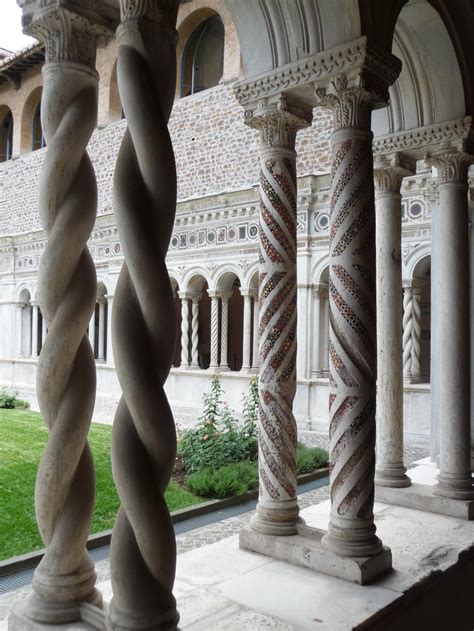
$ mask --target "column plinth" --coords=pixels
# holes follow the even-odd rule
[[[380,160],[375,171],[376,235],[376,284],[377,306],[377,417],[377,456],[375,482],[379,486],[402,487],[410,486],[411,481],[407,475],[403,460],[403,378],[402,319],[401,230],[401,196],[400,192],[403,178],[413,174],[416,168],[416,163],[399,154]]]

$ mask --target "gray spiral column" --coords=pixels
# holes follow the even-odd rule
[[[113,320],[113,343],[117,373],[123,393],[115,416],[112,438],[112,463],[114,477],[121,503],[112,535],[110,564],[113,595],[107,621],[108,629],[175,629],[179,618],[173,593],[176,559],[175,537],[165,497],[176,455],[176,435],[173,417],[163,387],[170,371],[175,347],[175,311],[172,287],[165,262],[176,211],[176,169],[168,125],[174,99],[176,79],[176,24],[178,0],[120,0],[122,24],[118,28],[118,80],[121,99],[128,124],[118,156],[114,184],[114,209],[125,260],[115,292]]]
[[[303,117],[301,112],[293,112],[282,96],[276,104],[263,107],[247,115],[247,123],[260,130],[260,235],[259,300],[260,304],[259,387],[260,406],[259,423],[259,498],[256,517],[252,521],[253,530],[270,535],[290,535],[295,533],[299,513],[296,488],[296,423],[292,410],[296,387],[296,204],[296,160],[295,143],[297,131],[309,125],[310,118]]]
[[[91,452],[87,440],[95,399],[96,379],[93,353],[86,332],[95,305],[96,293],[96,273],[87,243],[96,219],[97,192],[95,175],[86,147],[95,128],[97,117],[98,76],[95,70],[96,38],[102,31],[67,3],[36,2],[24,15],[26,30],[45,43],[46,62],[43,68],[42,125],[47,144],[47,151],[41,174],[39,200],[41,221],[47,240],[39,271],[37,296],[43,317],[43,327],[49,329],[38,361],[37,394],[40,409],[49,431],[48,441],[37,474],[35,497],[37,522],[46,550],[33,578],[33,592],[26,604],[27,616],[37,622],[55,624],[79,621],[81,603],[86,602],[101,606],[101,597],[95,588],[96,575],[86,545],[92,519],[95,490],[95,476]]]
[[[381,486],[404,487],[411,485],[403,463],[403,389],[402,330],[401,215],[401,204],[402,200],[400,192],[403,178],[414,173],[415,164],[404,156],[397,154],[379,161],[375,173],[376,207],[376,270],[377,302],[377,365],[378,369],[377,388],[377,446],[376,483]]]
[[[375,274],[375,215],[371,120],[371,111],[378,97],[366,89],[362,81],[350,88],[345,76],[341,75],[334,80],[331,94],[321,93],[321,104],[333,110],[335,130],[331,138],[332,152],[330,238],[330,339],[329,343],[330,377],[329,413],[330,417],[330,466],[331,512],[328,532],[321,541],[324,548],[341,556],[358,557],[370,557],[382,551],[382,543],[376,535],[373,512],[374,496],[375,446],[376,350]]]

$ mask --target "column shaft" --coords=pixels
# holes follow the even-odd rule
[[[417,383],[421,381],[421,371],[420,367],[421,353],[421,305],[420,303],[422,287],[417,285],[412,287],[412,299],[413,303],[411,336],[412,340],[411,349],[411,383]]]
[[[113,304],[114,296],[111,294],[104,296],[107,301],[107,336],[106,334],[107,346],[106,361],[107,365],[111,366],[115,365],[114,359],[113,346],[113,337],[112,333],[113,323],[112,319],[113,313]]]
[[[181,292],[178,293],[181,299],[181,368],[186,368],[190,366],[189,355],[189,324],[190,326],[189,317],[189,297]]]
[[[220,361],[219,365],[221,370],[229,370],[228,359],[228,342],[229,320],[229,301],[231,292],[221,292],[221,307],[220,352]]]
[[[95,358],[95,307],[91,318],[89,324],[89,341]]]
[[[192,345],[191,354],[191,366],[194,368],[199,368],[199,355],[198,351],[199,341],[199,303],[200,297],[193,297],[192,302],[192,340],[191,347]]]
[[[413,342],[412,338],[413,320],[413,298],[412,287],[406,284],[403,288],[403,316],[402,325],[403,331],[402,342],[403,356],[402,354],[403,368],[403,378],[406,383],[410,383],[412,375],[412,352]]]
[[[215,292],[208,291],[211,301],[211,347],[210,368],[213,369],[218,368],[219,364],[218,358],[219,348],[219,298]]]
[[[98,360],[105,361],[105,303],[103,299],[99,303],[99,327],[98,350]]]
[[[326,285],[320,286],[320,304],[321,314],[320,318],[321,326],[320,361],[321,371],[323,376],[327,377],[329,370],[329,312],[328,289]]]
[[[32,305],[32,357],[36,358],[39,354],[38,323],[39,325],[39,312],[38,303],[34,302]]]
[[[250,358],[251,354],[251,297],[249,293],[241,292],[243,296],[244,300],[243,327],[243,355],[242,370],[249,370],[251,366]]]
[[[447,151],[432,157],[432,162],[438,169],[439,193],[439,205],[433,209],[434,236],[438,237],[432,248],[432,283],[437,285],[436,300],[432,306],[436,323],[436,338],[432,339],[432,361],[434,365],[432,385],[433,395],[439,409],[432,411],[437,415],[439,424],[439,475],[435,493],[442,496],[461,499],[474,499],[474,494],[471,474],[470,451],[470,364],[469,341],[470,337],[469,320],[469,255],[467,170],[470,159],[464,153]]]
[[[391,162],[386,161],[375,171],[376,195],[376,271],[377,327],[377,446],[376,483],[382,486],[405,487],[410,485],[410,479],[406,476],[403,461],[403,373],[402,342],[402,314],[401,239],[401,196],[400,191],[403,177],[412,173],[413,165],[410,170],[400,164],[401,156],[395,156]]]
[[[313,340],[312,349],[312,372],[314,376],[319,376],[321,372],[321,363],[320,359],[321,351],[321,300],[318,286],[315,286],[313,290],[313,310],[314,316],[313,320],[312,335]]]
[[[258,368],[259,364],[259,311],[258,296],[253,296],[253,314],[252,337],[252,368]]]

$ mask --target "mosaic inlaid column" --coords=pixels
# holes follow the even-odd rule
[[[37,301],[32,301],[32,354],[31,352],[33,358],[37,358],[39,354],[38,324],[39,322],[39,309]]]
[[[253,300],[252,329],[252,369],[258,369],[259,363],[259,315],[258,294],[257,290],[253,296],[252,295]]]
[[[433,207],[432,219],[434,240],[432,246],[432,284],[437,286],[436,299],[432,304],[432,314],[436,321],[436,336],[432,340],[432,361],[433,367],[431,388],[438,407],[431,412],[437,415],[439,431],[439,468],[438,483],[434,489],[436,495],[457,499],[474,499],[470,457],[470,355],[469,256],[468,169],[472,157],[462,152],[452,149],[431,156],[431,164],[438,169],[439,205]]]
[[[252,527],[259,532],[271,535],[291,535],[295,533],[299,513],[296,484],[296,423],[292,410],[296,387],[296,302],[297,298],[296,263],[296,161],[295,142],[297,130],[307,126],[310,119],[293,112],[282,97],[273,107],[268,106],[246,115],[247,123],[260,130],[260,257],[259,280],[260,324],[260,359],[259,382],[260,411],[259,418],[259,498],[256,517],[252,520]]]
[[[221,315],[220,338],[220,360],[219,367],[221,371],[225,371],[229,370],[228,359],[228,343],[229,321],[229,301],[232,295],[232,291],[220,291],[219,295],[221,299]]]
[[[208,294],[211,299],[211,328],[210,355],[210,369],[214,370],[219,367],[219,300],[220,302],[218,292],[212,290],[208,290]]]
[[[201,298],[201,294],[197,294],[192,296],[192,322],[191,327],[192,331],[191,348],[191,367],[198,369],[199,367],[199,354],[198,350],[199,344],[199,302]]]
[[[190,337],[189,334],[189,297],[187,293],[179,291],[178,294],[181,300],[181,368],[188,368],[190,365],[189,355],[190,357],[189,348]]]
[[[332,152],[330,235],[330,285],[329,289],[330,321],[329,345],[330,367],[329,409],[330,419],[330,469],[331,513],[328,532],[322,539],[323,548],[342,556],[369,557],[382,551],[382,544],[377,536],[373,513],[375,460],[376,335],[375,294],[375,214],[371,125],[372,95],[362,87],[349,87],[344,76],[338,76],[334,82],[331,93],[322,95],[322,104],[333,109],[335,130],[331,138]]]
[[[251,354],[251,310],[252,306],[251,302],[252,300],[250,290],[245,290],[241,289],[240,292],[244,299],[243,322],[243,353],[242,370],[246,371],[250,370],[251,366],[250,358]]]
[[[176,455],[176,431],[172,413],[164,389],[175,353],[176,325],[174,295],[166,264],[166,258],[176,213],[176,168],[168,124],[174,100],[176,81],[176,23],[179,0],[120,0],[122,22],[117,31],[119,48],[117,70],[120,97],[128,125],[123,138],[116,166],[114,182],[114,211],[125,260],[115,290],[113,321],[113,343],[117,374],[123,394],[114,420],[112,436],[112,463],[114,478],[121,503],[112,535],[110,564],[113,595],[106,624],[108,629],[176,629],[179,617],[173,592],[176,562],[176,545],[174,531],[165,497]]]
[[[28,31],[45,44],[46,62],[43,68],[43,88],[41,104],[42,124],[47,150],[41,173],[39,196],[40,219],[47,239],[39,270],[37,296],[48,332],[38,363],[37,394],[40,409],[49,431],[48,441],[38,471],[35,494],[37,522],[46,550],[34,574],[32,594],[25,605],[27,616],[37,622],[52,624],[71,623],[80,620],[81,603],[86,602],[101,606],[101,597],[95,588],[96,574],[86,548],[93,512],[95,485],[94,465],[87,439],[95,400],[96,380],[93,354],[86,332],[95,304],[97,283],[94,265],[87,246],[96,219],[97,191],[95,175],[86,147],[97,123],[98,74],[95,70],[96,38],[103,31],[77,12],[82,9],[71,3],[36,2],[36,12],[24,12],[24,21]]]
[[[414,173],[414,165],[398,154],[390,159],[385,159],[378,164],[375,173],[376,209],[376,284],[377,306],[377,399],[376,407],[377,445],[376,483],[381,486],[404,487],[411,485],[403,463],[403,400],[402,317],[401,234],[402,198],[400,192],[403,178]]]

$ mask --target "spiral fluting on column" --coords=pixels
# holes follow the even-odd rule
[[[296,388],[296,208],[296,173],[294,152],[275,149],[262,158],[260,181],[261,192],[260,229],[259,353],[260,373],[259,381],[260,401],[259,468],[261,486],[256,527],[272,533],[275,528],[281,530],[281,534],[290,534],[295,531],[298,509],[296,498],[296,466],[295,457],[296,435],[296,423],[292,410],[292,406]]]
[[[181,367],[185,367],[189,366],[189,298],[183,295],[181,297],[182,304],[181,311]]]
[[[221,325],[220,348],[220,368],[228,368],[228,326],[229,304],[229,299],[228,295],[221,295]]]
[[[403,336],[402,340],[403,348],[403,374],[405,379],[411,379],[412,371],[412,354],[413,340],[412,336],[413,326],[413,296],[411,287],[405,287],[403,295]]]
[[[370,130],[339,130],[339,137],[333,140],[333,163],[331,193],[330,268],[330,337],[329,348],[330,370],[330,467],[332,508],[328,534],[323,539],[323,545],[328,549],[345,556],[369,556],[381,550],[381,542],[375,535],[373,515],[375,459],[375,375],[376,357],[375,292],[375,218],[372,153]]]
[[[38,361],[37,394],[40,409],[49,430],[48,441],[38,471],[35,494],[37,523],[46,549],[33,581],[34,591],[30,601],[30,613],[38,622],[65,623],[80,619],[79,611],[81,600],[100,605],[102,599],[94,586],[96,578],[92,562],[86,551],[86,544],[92,519],[95,489],[95,476],[91,452],[87,440],[95,399],[96,378],[93,354],[86,332],[95,305],[96,291],[96,270],[86,245],[96,218],[97,196],[95,173],[85,148],[95,128],[97,112],[97,73],[88,67],[74,62],[48,62],[43,68],[44,84],[42,97],[43,129],[48,148],[40,179],[40,216],[47,240],[38,275],[38,295],[44,326],[49,330]]]
[[[418,289],[413,292],[412,303],[413,307],[412,312],[412,331],[411,338],[412,342],[411,357],[411,376],[413,381],[417,381],[420,379],[421,337],[421,315],[420,292]]]
[[[123,393],[114,421],[112,440],[112,461],[114,477],[121,503],[114,528],[111,545],[111,574],[113,594],[107,624],[109,629],[175,629],[179,618],[172,592],[175,577],[176,551],[175,537],[165,497],[176,455],[176,433],[172,413],[163,387],[171,368],[176,334],[173,293],[165,261],[176,211],[176,170],[168,123],[174,99],[176,75],[176,34],[177,0],[121,0],[122,22],[118,29],[118,81],[121,98],[128,125],[118,156],[114,185],[114,208],[125,261],[121,271],[114,299],[113,342],[117,373]]]
[[[211,295],[211,335],[210,352],[211,356],[210,365],[212,367],[218,367],[219,339],[219,298],[215,295]]]
[[[192,360],[192,366],[198,367],[199,365],[198,347],[199,343],[199,299],[193,299],[192,306],[192,341],[191,339],[192,350],[191,354]]]

